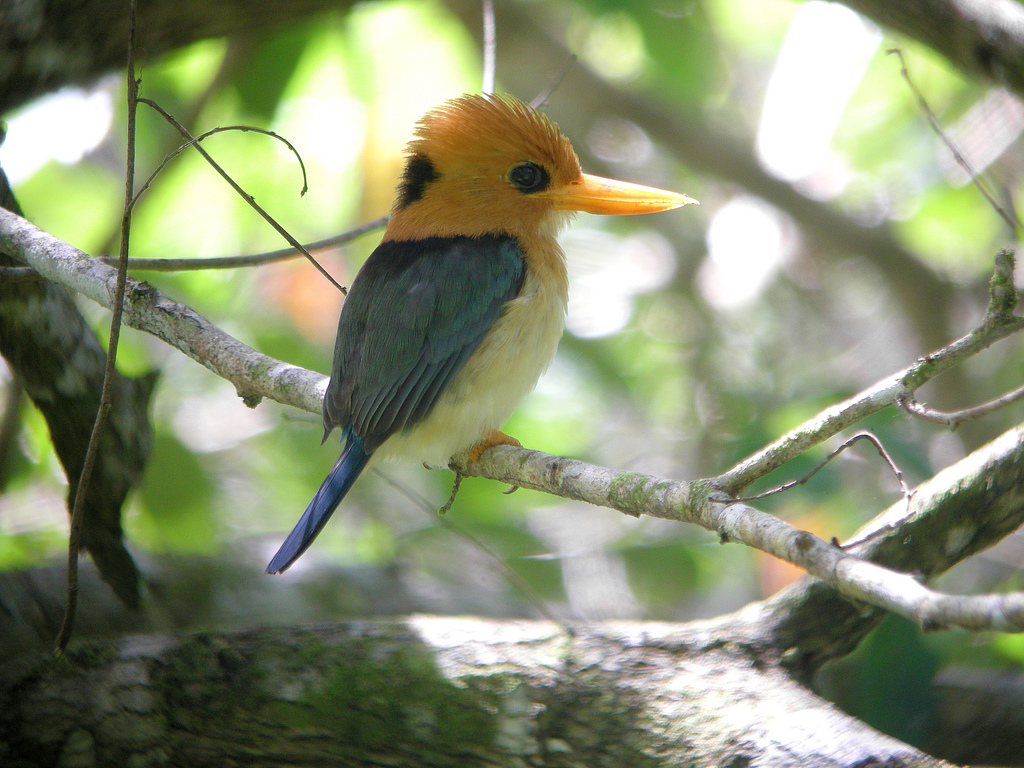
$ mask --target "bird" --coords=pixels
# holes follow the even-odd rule
[[[520,443],[498,430],[552,361],[564,326],[569,287],[566,258],[555,238],[578,212],[617,215],[664,211],[697,202],[686,195],[584,174],[571,143],[547,116],[511,95],[471,94],[452,99],[427,113],[415,126],[384,237],[354,278],[340,313],[331,374],[322,409],[325,441],[334,429],[341,428],[342,453],[267,568],[268,575],[285,571],[306,551],[363,470],[381,460],[411,460],[438,467],[464,451],[475,462],[489,446]]]

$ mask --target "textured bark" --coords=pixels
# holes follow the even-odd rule
[[[0,679],[0,762],[25,768],[48,765],[116,765],[261,766],[270,765],[575,767],[740,766],[948,766],[870,728],[794,683],[774,665],[763,665],[699,627],[619,623],[587,628],[570,635],[555,624],[414,617],[394,623],[353,623],[312,630],[264,630],[228,635],[133,638],[105,647],[77,647],[64,660],[24,657]]]
[[[394,623],[351,623],[330,629],[301,631],[269,630],[178,638],[155,637],[78,646],[61,665],[20,645],[8,646],[0,683],[0,765],[119,765],[133,759],[139,765],[360,765],[723,766],[929,766],[943,764],[875,732],[812,693],[811,680],[825,662],[847,655],[882,618],[880,611],[847,601],[826,585],[807,578],[776,597],[721,618],[684,625],[618,623],[578,629],[574,637],[550,623],[416,619]],[[932,577],[1016,529],[1024,516],[1024,427],[1018,427],[917,489],[909,512],[901,503],[875,523],[896,525],[862,547],[860,554],[885,564]],[[957,680],[942,709],[950,712],[958,699],[974,698],[955,711],[988,727],[989,743],[969,742],[991,754],[1018,755],[1017,740],[992,724],[976,681]],[[492,469],[510,458],[520,474],[503,476],[534,487],[560,483],[550,456],[536,473],[534,452],[501,447],[486,454],[480,464]],[[0,598],[8,615],[36,616],[35,608],[17,609],[25,589],[0,579]],[[932,735],[937,748],[950,749],[955,722]],[[273,605],[282,600],[266,593],[257,602]]]
[[[963,598],[930,591],[918,584],[918,576],[932,577],[1003,539],[1024,524],[1024,427],[1019,425],[917,488],[910,501],[900,501],[869,525],[873,538],[866,544],[844,551],[757,510],[715,499],[710,481],[685,482],[669,480],[636,472],[619,472],[534,451],[506,446],[493,447],[472,465],[459,458],[451,466],[463,475],[484,477],[566,498],[604,506],[632,515],[693,522],[719,534],[724,541],[739,541],[796,564],[829,584],[810,581],[803,587],[750,610],[767,611],[762,624],[744,616],[743,623],[756,627],[749,643],[760,646],[766,642],[780,651],[799,651],[789,662],[806,679],[825,662],[851,652],[883,614],[867,607],[885,608],[931,629],[941,625],[1021,631],[1021,594]]]
[[[860,557],[924,580],[936,577],[966,559],[994,545],[1024,525],[1024,427],[1017,427],[915,489],[911,503],[898,502],[853,538],[874,530],[884,531],[853,551]],[[720,623],[721,632],[735,642],[749,644],[755,653],[785,654],[783,666],[798,679],[809,685],[823,666],[852,652],[887,614],[862,602],[851,602],[820,581],[806,577],[765,601],[751,604]]]

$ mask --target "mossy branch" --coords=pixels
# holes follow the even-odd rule
[[[730,471],[715,478],[681,482],[636,472],[622,472],[524,449],[500,446],[487,450],[477,463],[455,456],[451,467],[463,475],[481,476],[611,508],[634,516],[647,515],[696,524],[719,534],[723,541],[741,542],[794,563],[851,598],[898,613],[927,627],[952,626],[1024,630],[1024,595],[956,598],[924,588],[913,576],[889,570],[795,528],[773,516],[734,500],[734,491],[868,415],[895,403],[931,378],[1024,326],[1022,318],[994,310],[978,329],[841,404],[827,410]],[[319,411],[326,379],[322,375],[266,357],[231,337],[186,306],[172,301],[145,283],[130,281],[123,309],[127,324],[157,336],[233,383],[243,399],[252,407],[265,397],[314,413]],[[899,524],[892,526],[888,536],[905,537],[904,528],[965,493],[997,494],[980,502],[975,496],[965,502],[973,509],[999,509],[998,525],[975,513],[971,533],[959,547],[932,545],[962,529],[964,519],[950,512],[944,529],[931,520],[916,558],[905,564],[906,569],[936,573],[934,551],[942,549],[945,567],[999,539],[1006,521],[1024,522],[1023,429],[1014,430],[931,482],[938,484],[934,493],[916,492],[909,510],[899,504]],[[109,308],[116,276],[114,270],[8,212],[0,211],[0,249],[34,267],[41,274]],[[1009,466],[1007,483],[993,483],[992,474]],[[994,300],[1004,311],[1008,304],[1004,296]],[[981,471],[975,465],[981,455],[986,463]]]

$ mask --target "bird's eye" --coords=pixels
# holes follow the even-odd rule
[[[516,165],[508,173],[508,181],[525,194],[538,192],[546,188],[550,182],[549,174],[543,167],[530,161],[526,161]]]

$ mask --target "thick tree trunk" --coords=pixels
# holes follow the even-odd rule
[[[624,623],[590,626],[573,634],[547,622],[507,622],[425,617],[387,623],[358,622],[309,630],[262,630],[237,634],[131,638],[109,646],[78,646],[59,662],[47,657],[24,657],[0,678],[0,763],[21,766],[77,765],[300,766],[613,766],[930,766],[946,765],[870,728],[796,684],[775,665],[762,663],[702,627]]]
[[[685,625],[610,623],[569,630],[551,623],[430,618],[350,623],[308,630],[265,629],[234,633],[138,637],[108,643],[82,642],[58,663],[45,652],[20,653],[0,669],[0,764],[9,765],[266,765],[724,766],[936,766],[945,764],[871,729],[813,693],[809,683],[824,662],[847,654],[883,614],[846,601],[822,583],[807,578],[771,599],[718,619]],[[865,557],[906,566],[911,556],[925,573],[937,573],[1015,528],[1024,510],[1020,476],[1021,430],[1016,429],[917,490],[915,515],[867,546]],[[967,517],[977,524],[972,537],[959,536],[951,548],[946,521]],[[918,550],[936,537],[948,543],[926,558]],[[16,589],[3,600],[8,614],[18,601]],[[959,697],[971,693],[961,680]]]

